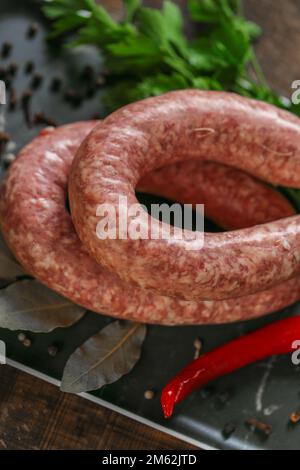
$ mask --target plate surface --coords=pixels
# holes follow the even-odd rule
[[[168,421],[163,420],[159,402],[159,393],[149,402],[143,396],[146,389],[160,390],[171,377],[194,356],[193,340],[199,336],[203,342],[205,352],[229,340],[281,317],[297,313],[300,309],[295,306],[282,312],[254,321],[221,326],[185,327],[166,327],[150,326],[141,359],[132,372],[117,382],[89,395],[84,396],[135,417],[155,427],[162,425],[167,432],[180,434],[181,438],[198,443],[199,446],[223,449],[296,449],[300,447],[300,426],[289,426],[289,415],[300,408],[300,367],[293,366],[289,356],[274,358],[252,365],[223,378],[194,394],[177,407],[174,417]],[[29,60],[33,60],[44,79],[41,88],[34,93],[32,106],[35,112],[42,111],[57,120],[59,124],[90,118],[97,112],[104,117],[104,110],[101,106],[101,91],[78,108],[73,108],[63,100],[62,93],[54,94],[49,92],[49,85],[53,76],[61,76],[64,80],[64,88],[80,88],[80,74],[84,66],[90,64],[101,70],[100,56],[86,47],[75,51],[62,51],[46,42],[47,26],[42,19],[34,1],[0,0],[0,44],[7,40],[14,45],[12,56],[6,62],[14,60],[21,66],[15,81],[18,96],[29,86],[30,79],[23,71],[24,64]],[[97,332],[101,326],[112,320],[108,317],[91,313],[77,324],[66,330],[57,330],[50,334],[32,335],[33,346],[25,350],[17,339],[17,334],[0,328],[0,339],[6,342],[8,356],[15,366],[29,367],[35,375],[43,374],[46,380],[55,381],[60,380],[66,360],[73,350],[92,334]],[[20,109],[7,113],[8,128],[19,149],[39,132],[37,128],[27,129]],[[244,420],[254,417],[273,426],[273,433],[267,440],[245,427]],[[36,21],[41,26],[36,39],[24,39],[30,21]],[[47,346],[54,343],[59,343],[61,352],[53,359],[47,355]],[[224,426],[231,421],[237,426],[235,432],[226,440],[223,435]]]

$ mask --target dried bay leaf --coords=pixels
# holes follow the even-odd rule
[[[24,280],[15,283],[0,291],[0,327],[12,330],[20,330],[29,331],[37,333],[46,333],[58,328],[62,328],[69,327],[80,319],[85,313],[85,309],[60,296],[35,280]]]
[[[142,324],[127,322],[122,322],[116,321],[110,324],[88,340],[74,352],[67,362],[62,379],[61,389],[66,392],[77,393],[95,390],[100,388],[105,385],[116,381],[124,375],[130,372],[140,358],[141,348],[146,335],[146,326]]]
[[[1,234],[0,235],[0,279],[9,279],[13,280],[20,276],[24,276],[26,274],[22,267],[18,263],[13,256],[6,244]]]

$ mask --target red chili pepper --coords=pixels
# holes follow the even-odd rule
[[[293,346],[294,340],[300,340],[300,316],[296,316],[278,321],[242,337],[232,341],[208,353],[193,361],[188,365],[173,379],[168,384],[162,391],[161,402],[165,418],[169,418],[172,415],[175,404],[178,403],[195,390],[215,379],[219,377],[230,373],[244,366],[267,357],[280,354],[287,354],[297,349]]]

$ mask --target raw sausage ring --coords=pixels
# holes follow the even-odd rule
[[[191,160],[170,165],[147,174],[138,184],[138,191],[155,194],[183,204],[190,204],[194,205],[198,203],[204,204],[206,216],[225,230],[237,230],[295,215],[295,210],[285,197],[267,185],[234,168],[209,161],[201,161]]]
[[[52,289],[90,310],[122,318],[143,322],[170,325],[212,323],[222,323],[252,318],[286,307],[300,298],[300,279],[296,278],[281,285],[277,288],[258,294],[234,300],[205,302],[187,302],[154,294],[126,284],[91,258],[77,236],[69,213],[66,208],[67,184],[71,164],[76,151],[81,142],[95,125],[94,121],[64,126],[38,137],[22,151],[10,169],[1,190],[0,207],[0,218],[3,235],[16,257],[28,272]],[[239,182],[242,176],[244,185],[243,189],[254,202],[257,194],[259,200],[262,195],[266,196],[265,213],[260,214],[262,220],[269,218],[272,205],[278,209],[272,214],[280,217],[293,213],[291,206],[277,193],[235,170],[223,168],[225,175],[220,168],[214,177],[209,177],[209,164],[206,170],[210,189],[212,178],[218,186],[223,187],[223,194],[239,195],[239,186],[234,186],[234,181]],[[189,182],[188,202],[199,202],[199,190],[195,161],[180,166],[182,180],[178,180],[179,190],[178,195],[182,194],[182,185]],[[171,167],[154,173],[140,183],[141,189],[149,190],[152,183],[158,192],[164,196],[164,187],[159,186],[172,178],[177,168]],[[248,210],[248,223],[257,219],[255,202]],[[228,216],[227,221],[234,229],[237,222],[234,215],[232,222]],[[176,197],[176,189],[173,184],[172,197]],[[234,211],[235,215],[243,210]]]
[[[115,112],[93,131],[81,146],[74,161],[70,176],[69,193],[72,218],[79,237],[94,258],[124,280],[165,295],[191,300],[227,299],[257,292],[278,284],[300,273],[300,217],[289,218],[240,231],[205,235],[204,248],[190,251],[190,242],[186,239],[194,237],[186,231],[184,240],[151,240],[149,228],[152,222],[150,216],[146,219],[143,214],[135,218],[135,223],[149,233],[148,239],[113,239],[99,240],[96,234],[98,221],[97,210],[101,204],[108,204],[115,209],[117,223],[120,217],[119,197],[127,198],[128,206],[138,203],[135,194],[135,188],[140,178],[148,172],[184,159],[207,159],[234,166],[271,183],[300,188],[300,120],[294,116],[270,105],[227,93],[186,90],[171,93],[132,104]],[[161,223],[161,232],[169,229]],[[127,225],[132,223],[128,216]]]

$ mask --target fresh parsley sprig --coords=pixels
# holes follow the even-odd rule
[[[170,0],[164,0],[161,10],[144,7],[142,0],[124,0],[125,11],[123,21],[116,22],[103,7],[91,0],[44,0],[43,12],[52,22],[51,38],[69,34],[69,45],[73,47],[82,44],[91,44],[97,46],[101,52],[108,75],[108,85],[104,98],[108,112],[125,104],[144,98],[161,94],[172,90],[190,88],[233,91],[245,96],[269,102],[292,112],[300,116],[300,107],[292,104],[289,100],[278,95],[270,89],[254,54],[253,42],[260,34],[260,27],[244,18],[240,0],[187,0],[190,19],[199,25],[199,31],[197,37],[190,41],[184,31],[184,22],[181,10]],[[300,190],[290,190],[287,194],[300,207]]]
[[[98,46],[103,55],[106,67],[109,71],[110,83],[106,97],[106,103],[109,111],[129,102],[176,89],[192,88],[236,91],[247,96],[262,98],[284,105],[267,87],[262,78],[262,74],[257,73],[257,83],[249,77],[248,66],[254,63],[252,42],[260,33],[259,27],[242,16],[240,2],[236,0],[188,0],[190,18],[201,25],[199,36],[192,41],[187,39],[184,29],[184,23],[181,11],[171,0],[165,0],[161,10],[143,7],[141,0],[124,0],[126,13],[122,22],[115,21],[102,6],[96,4],[94,0],[46,0],[43,11],[52,22],[52,37],[73,32],[69,45],[90,44]]]

